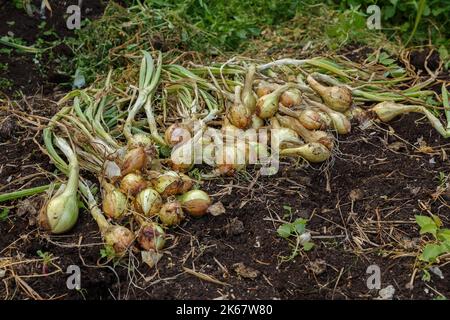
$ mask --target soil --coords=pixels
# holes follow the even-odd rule
[[[51,49],[46,51],[40,56],[27,53],[23,53],[13,50],[9,53],[0,50],[0,66],[7,64],[7,70],[0,69],[0,87],[0,91],[10,95],[21,91],[26,95],[41,93],[47,95],[62,87],[67,87],[71,82],[71,75],[64,74],[57,68],[59,64],[58,59],[63,56],[69,59],[71,58],[71,50],[65,45],[55,41],[75,36],[75,31],[67,28],[66,23],[67,16],[66,11],[68,6],[78,4],[77,0],[51,1],[52,13],[47,10],[44,20],[39,13],[29,16],[21,9],[17,9],[12,1],[0,0],[0,37],[9,36],[22,39],[27,46],[33,46],[37,40],[45,41]],[[81,13],[81,19],[95,19],[103,13],[104,5],[102,1],[96,0],[84,0]],[[41,1],[32,1],[39,9]],[[44,27],[38,27],[44,23]]]
[[[429,281],[422,280],[423,273],[419,270],[414,278],[413,286],[409,286],[418,254],[425,238],[420,237],[414,214],[438,214],[446,227],[450,225],[449,195],[444,188],[438,195],[438,189],[450,172],[448,156],[450,145],[433,130],[425,120],[410,114],[389,124],[376,123],[365,130],[355,123],[351,134],[339,138],[339,151],[327,165],[306,166],[295,162],[283,163],[277,175],[268,177],[260,176],[256,172],[205,182],[203,188],[209,192],[215,201],[221,201],[227,210],[223,215],[189,219],[179,227],[170,231],[171,237],[162,258],[154,269],[143,264],[138,253],[116,263],[106,263],[99,251],[103,248],[96,224],[84,210],[74,228],[68,235],[50,236],[37,228],[36,218],[43,201],[42,195],[7,203],[8,216],[0,222],[0,267],[8,265],[6,274],[1,276],[0,297],[4,299],[209,299],[217,298],[236,299],[375,299],[379,291],[367,287],[368,267],[376,264],[381,270],[381,288],[391,285],[395,288],[394,299],[433,299],[439,294],[450,297],[450,265],[440,267],[444,280],[432,273]],[[1,56],[0,61],[9,61],[8,75],[27,97],[43,91],[44,95],[23,98],[11,111],[0,113],[0,192],[49,183],[55,179],[49,173],[55,169],[38,147],[43,143],[39,132],[32,129],[37,124],[27,125],[28,114],[48,118],[58,110],[55,102],[61,96],[57,87],[63,79],[52,80],[51,73],[40,73],[28,55]],[[313,237],[314,248],[307,252],[301,251],[289,261],[283,261],[292,254],[292,242],[278,236],[276,230],[282,220],[293,220],[297,218],[309,219],[307,226]],[[7,3],[0,4],[0,36],[6,30],[4,19],[19,21],[35,30],[40,18],[28,18]],[[66,270],[71,264],[81,267],[81,290],[69,290],[66,285],[67,277]],[[184,267],[213,277],[223,284],[211,283],[185,272]],[[12,31],[32,44],[37,36],[25,28]],[[356,60],[364,59],[369,51],[355,47],[347,53]],[[57,18],[63,7],[58,4],[54,9],[50,25],[61,23]],[[99,1],[85,1],[85,7],[92,5],[93,12],[101,12]],[[51,254],[45,264],[38,252]]]

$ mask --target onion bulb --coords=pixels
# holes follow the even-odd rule
[[[336,111],[340,112],[344,112],[351,106],[352,102],[352,95],[351,91],[347,88],[343,86],[332,86],[330,87],[324,86],[314,79],[314,78],[311,74],[307,76],[307,81],[311,87],[313,89],[320,95],[327,106]]]
[[[146,148],[153,145],[153,142],[149,135],[140,133],[137,133],[132,136],[130,140],[129,146],[132,148],[138,147],[142,147]]]
[[[253,82],[256,69],[255,65],[251,65],[246,75],[245,80],[244,86],[241,95],[241,101],[245,108],[251,112],[249,113],[253,113],[255,112],[256,104],[256,98],[255,94],[252,89]]]
[[[299,113],[298,118],[300,122],[303,126],[309,130],[316,130],[323,129],[325,128],[325,124],[322,118],[319,113],[313,110],[309,109],[304,109],[306,110],[303,110]]]
[[[169,146],[175,146],[175,145],[183,143],[190,140],[191,138],[191,133],[188,126],[184,124],[176,123],[174,123],[167,128],[165,132],[164,138],[166,142]]]
[[[182,183],[181,179],[178,173],[174,171],[168,171],[159,175],[153,182],[153,186],[156,191],[163,197],[167,197],[178,194]]]
[[[244,105],[241,99],[241,87],[236,85],[235,90],[235,100],[233,105],[228,109],[227,117],[231,123],[233,125],[238,128],[242,129],[246,129],[250,124],[252,112]]]
[[[59,234],[69,231],[75,224],[77,222],[79,211],[77,194],[79,181],[79,165],[77,157],[69,145],[64,139],[55,136],[55,141],[57,145],[63,152],[69,160],[68,177],[68,181],[66,185],[62,184],[56,193],[44,206],[40,211],[39,220],[41,226],[46,229],[55,234]]]
[[[192,189],[194,182],[190,177],[185,174],[181,173],[179,173],[179,175],[181,179],[181,185],[178,192],[182,194],[187,192]]]
[[[238,171],[244,170],[245,166],[245,147],[243,150],[233,143],[234,144],[224,144],[219,148],[215,150],[215,159],[217,172],[222,175],[226,174],[231,175]]]
[[[314,131],[310,131],[303,126],[297,119],[287,116],[277,115],[277,118],[281,124],[285,127],[290,128],[297,132],[307,143],[312,142],[317,142],[322,144],[326,146],[330,151],[333,147],[334,138],[326,132],[318,130]]]
[[[258,85],[256,89],[256,94],[259,98],[261,97],[269,94],[278,88],[279,86],[278,84],[270,83],[263,81],[261,81]]]
[[[103,198],[102,204],[103,212],[109,217],[113,219],[118,219],[122,217],[127,208],[127,196],[111,184],[106,182],[102,183],[104,193]]]
[[[139,175],[134,173],[130,173],[123,177],[120,183],[120,189],[124,194],[134,196],[138,193],[143,189],[147,187],[147,182]]]
[[[123,176],[127,175],[129,173],[142,171],[141,170],[146,166],[147,162],[147,155],[145,151],[144,147],[137,147],[128,151],[125,156],[121,167],[121,172]]]
[[[130,246],[134,242],[135,238],[134,234],[127,228],[122,226],[116,225],[111,225],[103,232],[102,232],[104,240],[106,245],[112,247],[117,255],[123,255]]]
[[[412,112],[422,112],[420,106],[414,105],[406,105],[400,104],[393,102],[387,101],[379,103],[370,110],[375,113],[380,120],[384,122],[388,122],[400,115],[405,114]]]
[[[158,215],[162,223],[166,226],[174,226],[180,224],[181,222],[184,218],[184,214],[180,202],[176,200],[175,200],[168,202],[163,205]]]
[[[285,90],[280,97],[280,103],[284,106],[289,108],[291,107],[300,105],[302,100],[300,90],[293,88],[294,89]]]
[[[185,193],[179,197],[179,200],[183,209],[191,215],[195,217],[200,217],[206,214],[207,210],[211,204],[211,200],[207,193],[201,190],[192,190]]]
[[[326,161],[331,155],[331,151],[321,143],[317,143],[311,142],[313,143],[308,143],[298,147],[282,149],[280,152],[280,156],[299,156],[310,162],[315,163]]]
[[[146,216],[149,217],[155,215],[160,211],[162,204],[162,199],[158,192],[151,188],[146,188],[138,193],[135,199],[135,208]]]
[[[262,119],[270,118],[275,115],[278,110],[279,99],[281,94],[293,86],[290,84],[286,84],[274,90],[272,93],[263,96],[258,99],[256,106],[256,115]]]
[[[351,124],[350,122],[345,115],[339,112],[335,111],[320,103],[307,99],[306,101],[312,106],[316,107],[320,110],[328,115],[331,119],[333,124],[333,128],[340,134],[346,134],[350,132],[351,130]]]
[[[156,223],[150,222],[142,222],[137,238],[139,245],[145,250],[160,250],[164,247],[165,243],[165,233],[162,227]]]

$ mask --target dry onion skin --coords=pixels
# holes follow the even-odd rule
[[[293,148],[287,148],[280,151],[280,156],[298,156],[303,158],[309,162],[314,163],[320,163],[325,161],[330,158],[331,154],[330,150],[322,144],[318,143],[308,143],[301,146]]]
[[[139,193],[139,192],[145,188],[146,188],[148,183],[145,181],[141,175],[134,173],[130,173],[123,177],[120,183],[120,189],[124,194],[134,196]]]
[[[145,151],[144,147],[135,147],[127,152],[124,158],[121,168],[121,172],[123,176],[127,175],[127,174],[135,172],[139,172],[144,169],[147,163],[147,155]]]
[[[120,219],[126,211],[128,203],[127,202],[127,196],[123,193],[113,185],[106,182],[102,182],[103,190],[103,194],[102,209],[106,216],[113,219]]]
[[[165,203],[164,205],[163,205],[158,215],[161,222],[164,225],[169,227],[178,225],[185,219],[182,207],[180,202],[176,200]]]
[[[167,197],[178,194],[182,183],[180,176],[177,172],[173,171],[168,171],[160,175],[152,181],[154,189],[163,197]]]
[[[162,199],[159,193],[155,190],[151,188],[146,188],[138,193],[135,199],[135,207],[137,211],[143,214],[148,217],[156,215],[160,210],[162,206]]]
[[[143,222],[138,233],[137,240],[140,246],[145,250],[160,250],[164,248],[165,242],[165,233],[162,227],[155,223],[149,222]]]

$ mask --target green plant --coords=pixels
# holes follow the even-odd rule
[[[419,215],[415,215],[416,222],[420,227],[420,235],[428,234],[432,235],[433,239],[426,244],[423,248],[419,257],[420,260],[425,262],[429,264],[435,263],[442,254],[450,253],[450,229],[446,228],[442,228],[443,224],[439,217],[435,215],[431,215],[431,217]]]
[[[299,254],[300,250],[307,251],[311,250],[315,246],[310,240],[310,234],[306,230],[307,219],[299,218],[292,222],[284,223],[278,227],[277,232],[279,236],[283,238],[288,240],[292,249],[291,255],[287,257],[282,257],[283,262],[289,261],[296,257]]]
[[[0,222],[5,221],[8,217],[10,210],[7,208],[3,208],[3,209],[0,213]]]

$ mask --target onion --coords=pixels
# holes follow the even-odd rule
[[[79,211],[77,194],[79,181],[79,165],[77,157],[69,145],[64,139],[55,136],[55,142],[69,160],[68,173],[68,180],[67,185],[63,184],[56,193],[44,206],[40,211],[39,220],[40,225],[44,228],[55,234],[59,234],[69,231],[75,224],[77,222]]]
[[[180,224],[183,219],[184,219],[184,215],[180,202],[176,200],[165,203],[164,205],[163,205],[159,213],[159,218],[164,225],[169,226],[174,226]]]
[[[306,128],[310,130],[317,130],[325,128],[325,124],[320,114],[315,111],[310,109],[305,109],[307,110],[302,110],[299,114],[298,118],[301,124]]]
[[[207,193],[201,190],[192,190],[185,193],[181,196],[179,198],[182,208],[186,211],[191,215],[195,217],[200,217],[206,214],[207,210],[211,204],[211,200]]]
[[[310,131],[303,126],[298,120],[288,116],[277,115],[277,118],[281,124],[285,127],[290,128],[297,132],[306,142],[317,142],[322,144],[326,146],[330,151],[333,147],[334,138],[327,133],[328,132],[318,130],[314,131]]]
[[[153,223],[143,222],[139,231],[137,238],[139,245],[145,250],[160,250],[164,247],[165,243],[165,233],[163,229],[159,224]]]
[[[134,196],[138,193],[143,189],[147,187],[147,182],[139,175],[134,173],[130,173],[123,177],[120,183],[120,190],[127,195],[131,195]]]
[[[350,132],[351,130],[351,124],[350,122],[344,114],[335,111],[320,103],[306,99],[306,102],[310,105],[316,107],[320,110],[328,115],[331,119],[333,124],[333,128],[340,134],[346,134]]]
[[[317,143],[311,142],[313,143],[308,143],[298,147],[282,149],[280,152],[280,156],[299,156],[310,162],[315,163],[326,161],[331,155],[331,151],[321,143]]]
[[[186,172],[193,168],[194,162],[194,141],[190,140],[180,145],[175,146],[172,150],[170,159],[169,163],[171,167],[174,171]]]
[[[149,135],[144,134],[140,133],[136,133],[138,134],[134,134],[130,140],[129,146],[132,148],[139,147],[143,147],[145,148],[153,145],[153,142]]]
[[[116,225],[110,225],[103,233],[102,231],[104,242],[105,240],[106,245],[112,247],[117,255],[123,255],[132,244],[135,238],[134,234],[127,228],[122,226]]]
[[[300,90],[292,88],[284,92],[283,92],[280,98],[280,103],[284,106],[289,108],[291,107],[300,105],[302,100]]]
[[[162,204],[162,199],[158,192],[151,188],[147,188],[138,193],[135,199],[135,208],[146,216],[149,217],[155,215],[160,211]]]
[[[380,120],[384,122],[388,122],[400,115],[412,112],[422,112],[421,106],[411,105],[406,105],[400,104],[393,102],[387,101],[379,103],[370,110],[370,111],[375,113]]]
[[[166,129],[164,137],[166,142],[169,146],[175,146],[175,145],[183,143],[190,140],[192,138],[191,133],[188,126],[184,124],[176,123],[175,123],[171,125]]]
[[[177,172],[173,171],[168,171],[159,175],[153,182],[153,186],[156,191],[163,197],[167,197],[178,194],[182,183],[181,178]]]
[[[255,94],[252,89],[253,82],[254,76],[256,69],[255,65],[251,65],[246,75],[245,81],[241,96],[241,101],[245,108],[251,112],[249,113],[254,113],[256,108],[256,98]]]
[[[292,84],[287,84],[278,88],[270,94],[260,97],[257,102],[256,107],[256,115],[262,119],[270,118],[275,115],[278,110],[279,99],[281,94],[285,91],[292,87]]]
[[[142,147],[137,147],[128,151],[125,156],[121,168],[121,172],[123,176],[127,175],[129,173],[142,171],[141,170],[146,166],[147,162],[147,155],[144,148]]]
[[[181,173],[179,173],[179,175],[181,179],[181,185],[178,192],[182,194],[185,193],[192,189],[194,182],[190,177],[185,174]]]
[[[263,81],[261,81],[258,85],[256,89],[256,94],[259,98],[261,97],[269,94],[278,88],[279,86],[278,84],[270,83]]]
[[[336,111],[340,112],[344,112],[351,106],[352,102],[352,95],[351,91],[347,88],[343,86],[332,86],[330,87],[324,86],[314,79],[314,78],[311,74],[307,76],[307,81],[311,87],[313,89],[320,95],[327,106]]]
[[[252,112],[245,106],[241,100],[241,87],[236,85],[235,90],[235,100],[233,105],[228,109],[227,117],[231,123],[233,125],[241,129],[246,129],[250,125]]]
[[[215,149],[215,160],[217,168],[216,168],[219,174],[224,175],[224,174],[231,175],[238,171],[244,170],[245,166],[245,148],[243,151],[239,148],[234,144],[223,144],[219,150]]]
[[[303,142],[299,137],[297,133],[297,132],[292,129],[288,128],[280,128],[278,129],[273,129],[271,132],[271,144],[272,148],[278,146],[278,148],[282,149],[286,147],[289,147],[303,144]]]
[[[102,206],[104,213],[109,217],[113,219],[118,219],[122,217],[127,208],[127,198],[125,194],[124,194],[111,184],[104,181],[102,184],[104,192]]]

